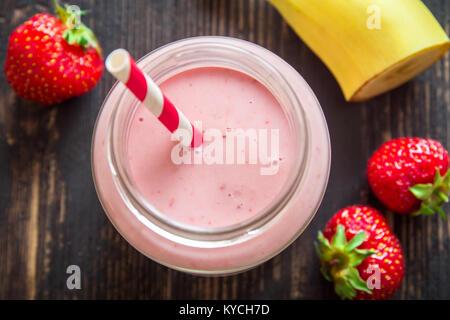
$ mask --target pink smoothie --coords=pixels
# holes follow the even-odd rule
[[[160,85],[166,96],[191,120],[201,120],[203,129],[216,128],[223,132],[224,138],[231,128],[254,129],[279,129],[279,157],[273,160],[277,162],[278,171],[272,175],[261,175],[261,164],[248,164],[248,153],[245,164],[174,164],[171,158],[171,151],[176,142],[170,142],[170,134],[152,114],[142,105],[133,119],[128,142],[128,157],[132,178],[143,197],[162,213],[179,222],[201,227],[221,227],[241,222],[256,215],[273,201],[286,181],[293,157],[294,142],[282,108],[270,92],[256,80],[240,72],[223,68],[198,68],[175,75]],[[268,139],[270,147],[270,134]]]
[[[279,169],[275,175],[260,175],[261,165],[242,164],[230,165],[175,165],[171,160],[171,150],[178,143],[170,140],[170,135],[157,119],[149,112],[119,82],[106,98],[96,124],[92,149],[92,164],[95,186],[105,212],[120,234],[134,247],[148,257],[171,268],[197,274],[228,274],[254,267],[277,254],[295,240],[304,230],[316,212],[325,191],[329,174],[330,156],[329,134],[321,108],[311,89],[295,69],[270,51],[249,42],[225,37],[196,37],[175,42],[155,50],[139,62],[140,67],[156,81],[170,100],[183,111],[189,120],[201,120],[205,131],[214,127],[227,134],[227,128],[279,129]],[[304,166],[300,176],[285,195],[284,201],[274,216],[260,227],[253,226],[218,241],[175,232],[133,202],[124,189],[120,173],[112,160],[116,155],[111,147],[115,143],[123,147],[122,134],[128,126],[127,148],[119,162],[126,165],[131,183],[145,199],[169,219],[194,227],[203,227],[212,231],[221,226],[230,226],[256,216],[275,199],[287,182],[292,180],[294,168],[298,168],[302,157]],[[272,84],[274,92],[288,111],[289,119],[304,119],[304,130],[291,131],[281,105],[266,87],[252,78],[239,72],[224,68],[231,64],[238,70],[253,70],[248,74],[258,74],[262,82]],[[118,124],[118,135],[114,134],[112,123]],[[168,74],[172,76],[161,83],[157,81]]]

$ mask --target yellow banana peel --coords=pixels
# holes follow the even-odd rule
[[[363,101],[397,87],[422,72],[443,56],[450,46],[449,38],[433,15],[420,0],[269,0],[308,46],[318,55],[331,71],[341,87],[347,101]]]

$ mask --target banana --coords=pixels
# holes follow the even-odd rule
[[[450,47],[449,38],[432,14],[420,0],[269,0],[307,45],[317,54],[330,70],[338,82],[347,101],[363,101],[397,87],[422,72],[443,56]]]

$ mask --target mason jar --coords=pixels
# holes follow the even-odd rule
[[[286,180],[269,203],[246,219],[223,226],[198,226],[176,220],[152,203],[152,198],[143,195],[131,171],[128,155],[130,131],[141,104],[122,83],[116,83],[105,98],[95,125],[92,144],[92,172],[97,193],[106,214],[119,233],[135,248],[149,258],[170,268],[194,274],[209,275],[223,275],[240,272],[256,266],[277,255],[297,238],[306,228],[315,214],[322,200],[328,181],[330,165],[330,140],[326,122],[319,103],[311,89],[297,71],[275,54],[253,43],[233,38],[208,36],[185,39],[168,44],[151,52],[138,61],[138,66],[158,84],[186,71],[202,68],[223,68],[240,72],[252,78],[269,91],[279,104],[286,119],[286,129],[292,138],[290,165]],[[164,182],[165,188],[170,188],[170,183]],[[149,139],[162,139],[159,137],[149,137]],[[181,206],[179,214],[184,214]],[[193,184],[202,182],[192,180]]]

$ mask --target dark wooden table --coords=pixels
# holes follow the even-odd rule
[[[256,269],[231,277],[207,278],[188,275],[168,269],[146,258],[130,246],[111,225],[99,204],[91,176],[90,145],[94,123],[101,104],[114,79],[107,73],[89,94],[52,107],[41,107],[18,98],[6,83],[4,73],[0,72],[0,299],[77,299],[234,298],[291,298],[326,299],[335,298],[331,285],[321,277],[312,244],[317,232],[337,209],[356,203],[370,204],[384,211],[404,247],[407,270],[405,278],[395,298],[408,299],[450,299],[450,223],[441,220],[438,216],[411,218],[386,212],[370,191],[365,176],[366,162],[374,149],[387,139],[400,136],[419,136],[436,138],[450,148],[450,95],[449,54],[416,79],[389,93],[364,103],[346,103],[335,80],[325,66],[302,42],[269,4],[261,0],[148,1],[74,0],[81,8],[92,8],[84,20],[96,33],[106,53],[118,47],[127,47],[135,58],[177,39],[200,35],[227,35],[252,41],[278,54],[301,73],[316,93],[327,117],[332,143],[332,169],[328,189],[321,208],[308,229],[284,252]],[[2,0],[0,4],[0,62],[4,64],[7,40],[11,31],[34,13],[51,10],[48,0]],[[430,0],[424,1],[449,33],[450,27],[450,0]],[[73,264],[79,265],[82,273],[82,290],[68,290],[66,286],[66,267]]]

